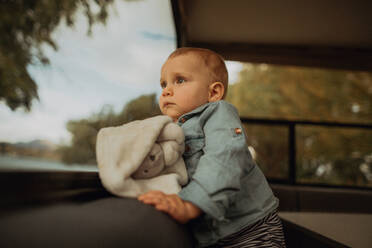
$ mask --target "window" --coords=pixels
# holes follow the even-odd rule
[[[372,89],[372,73],[366,72],[335,70],[289,66],[279,66],[259,64],[242,63],[239,76],[230,86],[227,99],[237,107],[246,127],[249,143],[253,148],[258,163],[268,178],[294,180],[299,183],[317,183],[337,185],[372,187]],[[294,134],[291,138],[291,129]]]
[[[26,52],[34,54],[32,63],[10,69],[7,59],[18,56],[20,51],[16,46],[3,48],[4,42],[0,42],[0,71],[9,72],[9,77],[20,78],[16,71],[27,69],[26,74],[36,83],[39,100],[35,98],[31,101],[31,107],[29,112],[21,105],[13,111],[6,102],[4,96],[7,84],[14,85],[10,78],[4,80],[0,79],[0,170],[90,170],[97,170],[95,163],[95,136],[100,127],[114,125],[145,116],[158,113],[156,93],[160,91],[159,81],[160,67],[170,52],[175,49],[176,40],[171,7],[168,1],[90,1],[90,9],[97,19],[101,17],[99,12],[104,9],[103,15],[108,14],[105,25],[97,21],[91,28],[91,36],[87,35],[89,28],[84,1],[79,2],[76,9],[65,1],[49,1],[39,5],[22,4],[24,1],[7,1],[2,6],[0,21],[3,25],[7,24],[8,33],[0,33],[0,39],[3,41],[17,31],[16,38],[20,45],[27,48]],[[27,47],[29,41],[36,42],[41,36],[34,37],[27,31],[32,29],[52,39],[58,47],[56,51],[46,42],[40,44],[44,58],[38,54],[37,46]],[[18,88],[13,91],[21,97],[29,91]],[[19,30],[24,21],[32,25]],[[45,58],[49,59],[50,65],[41,65]],[[75,22],[73,28],[67,25],[71,20]],[[1,54],[10,54],[5,59]],[[50,33],[46,28],[53,27]],[[62,16],[59,20],[54,16]],[[9,97],[14,92],[8,92]],[[65,13],[71,14],[70,18]]]

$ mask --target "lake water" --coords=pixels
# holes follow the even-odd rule
[[[0,156],[0,171],[83,171],[98,172],[98,169],[96,165],[77,165],[79,164],[68,165],[55,161],[51,161],[45,160],[29,157],[22,157],[4,156]]]

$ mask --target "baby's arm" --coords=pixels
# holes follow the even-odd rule
[[[190,202],[182,200],[179,196],[174,194],[172,195],[167,195],[160,191],[151,191],[139,196],[138,199],[139,200],[146,204],[154,205],[157,210],[164,212],[170,215],[174,219],[179,222],[183,224],[187,223],[190,220],[196,218],[202,214],[202,210]]]

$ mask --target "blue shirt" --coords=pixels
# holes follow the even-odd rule
[[[276,209],[278,205],[278,200],[273,194],[262,172],[252,159],[247,146],[245,133],[236,108],[223,100],[203,105],[186,114],[182,115],[178,120],[178,124],[182,127],[185,135],[185,151],[183,155],[186,165],[190,182],[180,191],[179,196],[184,200],[191,202],[203,210],[204,214],[196,219],[190,222],[194,235],[198,242],[198,246],[206,246],[216,243],[219,239],[236,232],[246,226],[254,223]]]

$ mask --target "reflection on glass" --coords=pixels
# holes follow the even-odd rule
[[[256,162],[262,170],[267,178],[282,179],[288,179],[288,130],[286,127],[270,126],[262,125],[244,124],[245,129],[247,136],[247,141],[250,151]]]
[[[299,126],[297,129],[297,181],[304,183],[322,183],[338,185],[347,185],[372,187],[372,130],[364,129],[318,127],[308,126]]]

